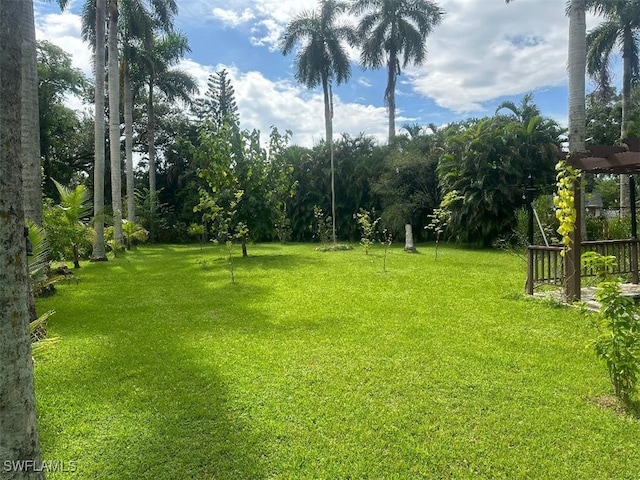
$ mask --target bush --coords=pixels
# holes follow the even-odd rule
[[[639,319],[640,311],[633,298],[621,294],[620,280],[612,277],[609,273],[616,262],[615,257],[600,255],[594,252],[588,252],[583,255],[584,262],[596,271],[599,282],[595,297],[601,305],[598,318],[595,323],[597,334],[593,344],[597,356],[605,361],[613,388],[614,394],[627,403],[637,389],[638,376],[640,372],[640,323]]]
[[[587,236],[588,240],[600,240],[623,239],[631,238],[631,220],[630,216],[609,218],[603,217],[599,217],[587,216],[586,220]]]
[[[537,197],[534,201],[534,207],[542,225],[542,228],[549,244],[556,244],[560,242],[557,230],[559,226],[559,222],[555,215],[555,208],[553,204],[553,198],[550,194]],[[515,234],[518,244],[526,245],[528,240],[528,212],[526,207],[519,209],[516,213],[516,229]],[[534,245],[544,245],[544,239],[537,221],[534,217]]]

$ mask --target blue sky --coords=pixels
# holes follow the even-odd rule
[[[568,20],[564,14],[565,0],[519,0],[507,6],[503,0],[439,0],[439,4],[446,12],[443,21],[428,38],[428,57],[423,66],[409,66],[399,78],[397,90],[397,127],[410,123],[442,125],[456,120],[493,114],[497,105],[505,100],[519,101],[526,92],[533,92],[534,100],[544,114],[567,126],[567,82],[566,73]],[[297,13],[318,7],[316,0],[178,0],[180,11],[175,25],[189,37],[191,51],[179,67],[196,76],[204,94],[208,75],[222,68],[227,69],[235,89],[243,128],[258,128],[266,135],[272,125],[293,131],[293,143],[310,146],[322,139],[324,132],[322,94],[321,89],[309,90],[298,84],[293,77],[293,54],[284,58],[275,46],[286,25]],[[358,52],[352,49],[353,63],[351,80],[346,84],[334,87],[334,132],[354,135],[363,132],[385,142],[388,117],[382,100],[387,76],[385,71],[363,71],[357,64]],[[35,0],[37,37],[58,44],[73,56],[74,65],[91,76],[91,51],[80,39],[80,12],[82,1],[74,0],[66,11],[62,12],[51,2]],[[588,17],[588,29],[598,23],[596,18]]]

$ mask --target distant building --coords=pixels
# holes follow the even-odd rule
[[[595,192],[586,194],[585,203],[587,214],[591,216],[600,217],[604,215],[603,208],[604,207],[602,198],[600,194]]]

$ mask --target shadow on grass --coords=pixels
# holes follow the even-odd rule
[[[594,397],[588,398],[588,401],[602,409],[611,411],[622,417],[629,417],[640,421],[640,400],[624,400],[612,395],[601,395]]]
[[[56,318],[55,330],[63,339],[56,359],[39,365],[39,409],[44,458],[76,459],[79,478],[143,478],[164,479],[187,478],[264,478],[265,439],[254,434],[248,414],[236,403],[215,362],[215,352],[224,347],[224,338],[271,334],[281,329],[270,323],[260,307],[273,291],[268,281],[253,281],[263,274],[257,270],[288,270],[312,260],[294,255],[262,255],[238,260],[241,274],[239,283],[231,284],[225,267],[203,272],[193,261],[193,256],[163,255],[164,247],[155,247],[104,265],[96,265],[84,271],[81,285],[73,288]]]
[[[218,335],[233,326],[233,322],[195,321],[178,333],[174,322],[166,318],[143,325],[133,325],[125,332],[107,320],[101,320],[84,332],[85,338],[66,339],[77,343],[70,348],[83,348],[81,362],[75,354],[54,364],[41,366],[41,375],[47,376],[46,385],[60,385],[60,390],[39,398],[41,433],[44,457],[76,460],[78,478],[160,479],[265,478],[261,462],[265,455],[261,450],[264,440],[254,434],[240,407],[234,403],[228,387],[213,364],[201,361],[198,345],[190,340],[208,335]],[[255,323],[257,314],[249,308],[242,312],[236,304],[237,320],[250,317]]]

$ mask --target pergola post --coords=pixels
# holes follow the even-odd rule
[[[573,188],[574,192],[574,203],[576,211],[575,227],[573,232],[570,234],[571,242],[571,249],[565,252],[564,264],[565,266],[565,298],[567,302],[572,303],[580,300],[581,296],[581,247],[582,237],[580,229],[581,221],[583,213],[581,207],[581,193],[580,176],[574,182]]]
[[[637,284],[639,283],[638,260],[638,246],[637,223],[636,200],[636,190],[635,179],[633,175],[629,175],[630,196],[631,218],[631,235],[632,239],[631,248],[631,261],[632,283]]]
[[[526,291],[528,295],[533,295],[534,291],[534,281],[533,277],[534,259],[534,253],[531,247],[534,243],[534,209],[533,205],[534,195],[533,178],[531,174],[528,177],[528,184],[526,189],[525,198],[527,205],[528,218],[527,247],[527,274]]]

